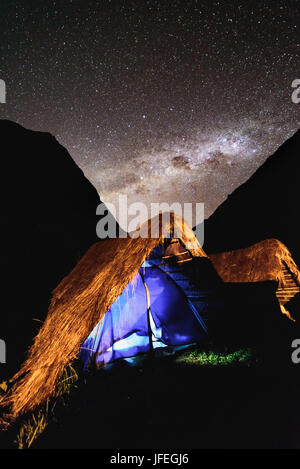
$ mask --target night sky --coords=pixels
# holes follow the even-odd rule
[[[205,202],[206,217],[239,185],[250,176],[279,145],[296,131],[300,124],[299,106],[291,101],[292,81],[300,76],[300,0],[280,1],[236,1],[148,0],[20,1],[2,0],[0,4],[0,77],[7,82],[7,104],[0,104],[0,117],[14,120],[29,128],[51,132],[62,143],[98,190],[103,201],[115,201],[118,194],[129,194],[129,201]]]

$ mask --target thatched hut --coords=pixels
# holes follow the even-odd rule
[[[82,258],[68,276],[64,278],[54,291],[47,317],[28,352],[28,357],[17,374],[13,377],[14,385],[1,404],[8,409],[3,426],[14,420],[17,416],[33,409],[53,395],[58,380],[68,364],[78,356],[81,347],[89,335],[102,320],[115,301],[122,293],[128,284],[133,281],[142,266],[156,249],[161,249],[163,261],[171,272],[171,266],[184,266],[185,272],[202,291],[202,299],[206,304],[216,306],[214,295],[218,292],[223,283],[256,283],[268,281],[276,282],[277,288],[276,293],[283,313],[289,315],[284,306],[293,296],[299,293],[300,273],[287,248],[279,241],[272,239],[263,241],[249,248],[207,256],[199,244],[192,230],[180,217],[173,215],[168,218],[160,216],[144,225],[135,235],[125,238],[108,239],[94,244]],[[209,298],[208,291],[213,294]]]
[[[12,378],[17,381],[3,403],[8,406],[10,414],[6,417],[11,420],[23,413],[31,410],[44,401],[54,393],[57,381],[68,364],[77,357],[82,344],[130,282],[134,279],[142,265],[159,245],[164,247],[163,258],[170,265],[176,265],[203,266],[211,281],[218,283],[218,277],[214,270],[210,261],[199,244],[191,228],[179,217],[172,214],[172,217],[159,217],[151,220],[133,237],[109,239],[94,244],[82,258],[68,276],[64,278],[54,291],[47,317],[28,353],[28,357],[17,374]]]
[[[210,258],[218,274],[224,282],[237,283],[252,283],[269,281],[273,281],[277,283],[276,293],[282,313],[293,319],[287,309],[287,303],[299,293],[300,289],[300,273],[289,251],[284,244],[275,239],[267,239],[252,246],[242,249],[214,254],[209,255]]]

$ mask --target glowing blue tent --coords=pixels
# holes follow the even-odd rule
[[[133,357],[141,353],[151,352],[159,347],[176,347],[207,340],[209,316],[210,312],[222,309],[222,304],[216,294],[216,289],[219,279],[207,257],[194,258],[179,239],[164,241],[163,246],[157,246],[143,263],[132,281],[128,283],[121,294],[115,301],[82,345],[80,355],[85,367],[92,364],[98,367],[120,358]]]

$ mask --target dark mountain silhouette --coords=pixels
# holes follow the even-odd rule
[[[204,248],[206,252],[211,253],[243,248],[267,238],[276,238],[285,244],[291,252],[294,259],[299,266],[300,262],[300,249],[299,198],[300,139],[300,129],[288,140],[253,174],[251,178],[232,193],[205,222],[205,243]]]
[[[100,202],[98,193],[65,149],[50,134],[28,130],[10,121],[0,121],[1,161],[1,206],[2,240],[1,264],[2,268],[2,297],[4,301],[1,309],[0,338],[6,341],[7,365],[0,365],[0,376],[14,370],[23,358],[23,354],[46,315],[52,291],[59,282],[75,265],[91,244],[98,240],[96,236],[96,208]]]

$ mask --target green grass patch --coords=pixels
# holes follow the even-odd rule
[[[253,357],[253,353],[251,349],[240,349],[240,350],[229,352],[203,351],[196,350],[183,352],[180,356],[176,358],[176,361],[182,363],[194,365],[217,366],[233,366],[242,364],[247,365],[251,364]]]

